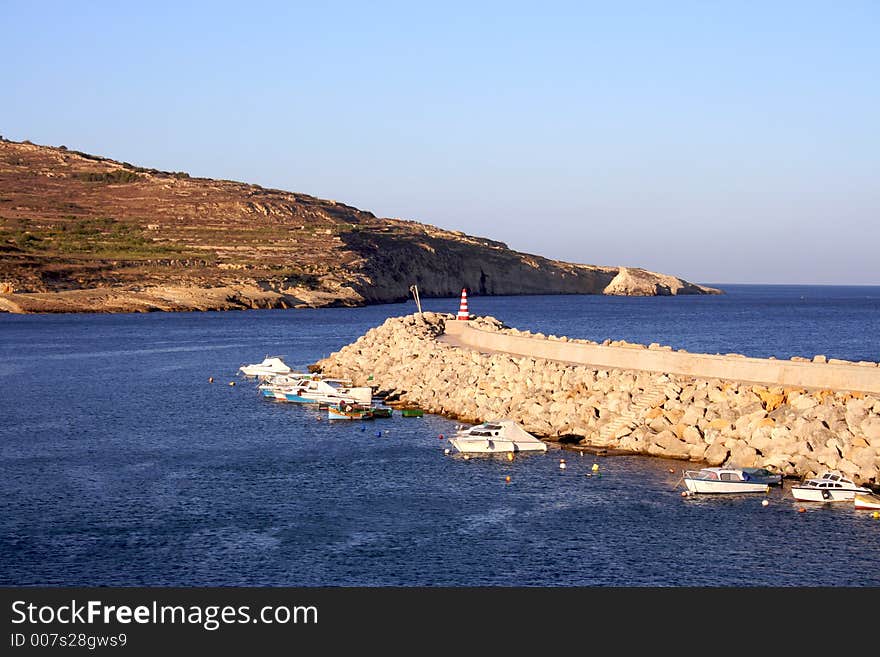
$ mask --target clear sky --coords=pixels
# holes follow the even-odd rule
[[[880,1],[610,2],[234,2],[31,2],[0,0],[0,134],[10,139],[74,148],[146,166],[243,181],[334,199],[386,216],[411,219],[506,241],[512,248],[564,260],[594,264],[639,266],[706,283],[880,283]]]

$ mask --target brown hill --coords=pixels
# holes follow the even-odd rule
[[[510,250],[505,244],[415,222],[382,218],[334,201],[232,181],[193,178],[185,173],[159,171],[67,149],[0,140],[0,310],[19,312],[98,312],[357,305],[404,300],[415,282],[422,296],[455,296],[465,286],[475,294],[550,294],[557,293],[663,295],[719,292],[680,279],[643,270],[564,263]]]

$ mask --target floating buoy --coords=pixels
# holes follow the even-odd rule
[[[564,459],[560,459],[559,467],[560,469],[564,469],[566,468],[566,464]]]
[[[463,457],[464,460],[469,460],[470,456],[466,454]]]
[[[209,377],[208,381],[209,383],[213,383],[214,380],[213,377]]]
[[[668,470],[669,473],[673,473],[675,472],[674,469],[671,468],[669,469]]]
[[[689,493],[688,491],[683,491],[682,490],[681,497],[688,497]]]
[[[591,468],[592,472],[598,472],[599,470],[599,465],[596,463],[594,463]]]
[[[511,479],[510,476],[506,476],[505,479],[506,483],[510,483]]]
[[[443,434],[439,434],[438,437],[438,439],[442,440],[444,437],[444,435]]]
[[[769,505],[769,501],[765,499],[763,499],[761,504],[765,507]]]
[[[880,519],[880,512],[876,511],[875,510],[872,514],[872,518],[875,519]]]
[[[231,382],[229,382],[229,386],[235,386],[235,382],[233,381]]]
[[[447,448],[443,450],[445,455],[449,455],[450,454],[450,450],[451,449]]]
[[[798,510],[799,513],[805,513],[806,511],[806,509],[804,507],[800,507]]]

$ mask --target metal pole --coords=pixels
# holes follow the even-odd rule
[[[421,316],[422,312],[417,285],[410,286],[410,290],[413,294],[415,302],[417,306],[417,310]]]

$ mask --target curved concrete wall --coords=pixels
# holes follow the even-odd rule
[[[880,393],[880,367],[873,363],[863,365],[853,364],[802,362],[734,356],[686,353],[660,349],[643,349],[587,344],[520,336],[474,328],[467,321],[448,321],[445,330],[450,342],[479,350],[499,352],[566,362],[602,369],[624,369],[683,375],[706,379],[722,379],[769,385],[873,393]]]

